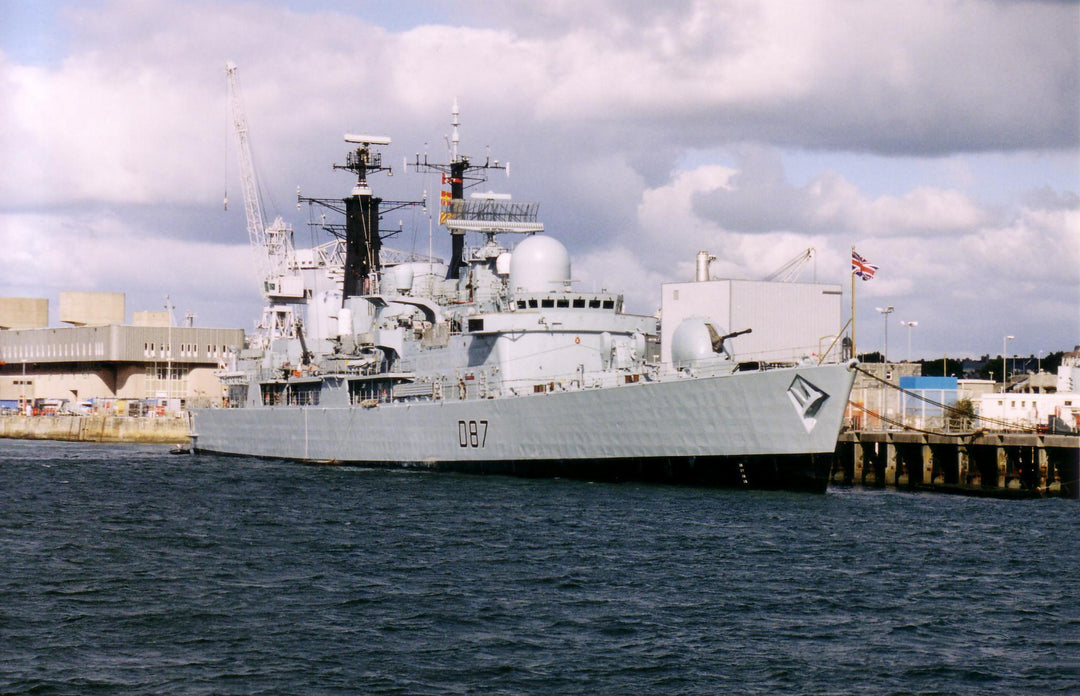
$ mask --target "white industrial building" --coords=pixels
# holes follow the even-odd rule
[[[986,429],[1029,428],[1046,427],[1052,416],[1061,425],[1076,430],[1080,427],[1080,348],[1065,355],[1057,371],[1056,387],[1039,386],[1037,390],[1014,391],[981,394],[975,402],[977,411],[980,417],[988,419]],[[1030,384],[1043,382],[1034,380],[1030,376],[1025,382]]]
[[[1061,424],[1073,429],[1080,428],[1080,394],[1073,392],[1061,392],[1041,394],[1004,392],[1006,393],[983,394],[976,403],[977,414],[984,420],[979,424],[987,430],[1014,429],[1018,428],[1033,429],[1046,427],[1051,416],[1058,418]]]
[[[725,334],[751,328],[751,332],[729,339],[728,346],[737,361],[774,363],[799,362],[808,359],[817,362],[824,357],[833,362],[843,359],[839,337],[842,327],[842,290],[839,284],[830,284],[720,279],[710,280],[708,266],[711,258],[705,251],[698,255],[696,278],[693,282],[665,283],[661,290],[661,362],[671,364],[671,338],[683,319],[697,317],[712,320]]]

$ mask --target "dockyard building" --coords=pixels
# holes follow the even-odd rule
[[[0,410],[41,413],[44,409],[142,414],[151,411],[174,411],[197,404],[213,405],[221,402],[221,388],[216,374],[227,364],[229,354],[239,352],[244,343],[244,330],[174,325],[169,312],[134,312],[132,323],[126,324],[123,293],[62,293],[59,314],[63,327],[48,327],[47,300],[34,298],[0,298]]]

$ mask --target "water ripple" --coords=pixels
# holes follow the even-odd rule
[[[869,693],[1071,694],[1080,680],[1080,612],[1076,598],[1080,574],[1074,555],[1080,536],[1074,501],[988,501],[848,488],[824,496],[373,471],[234,459],[169,457],[158,448],[0,441],[0,692],[16,694],[564,694]]]

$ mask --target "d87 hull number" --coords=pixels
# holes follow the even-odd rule
[[[458,428],[459,446],[463,448],[482,448],[486,446],[486,440],[488,428],[488,420],[458,420]]]

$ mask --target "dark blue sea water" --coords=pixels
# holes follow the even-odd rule
[[[1080,507],[1074,500],[1004,501],[855,489],[813,495],[375,471],[226,458],[170,456],[166,448],[0,440],[0,693],[61,694],[1080,694]]]

